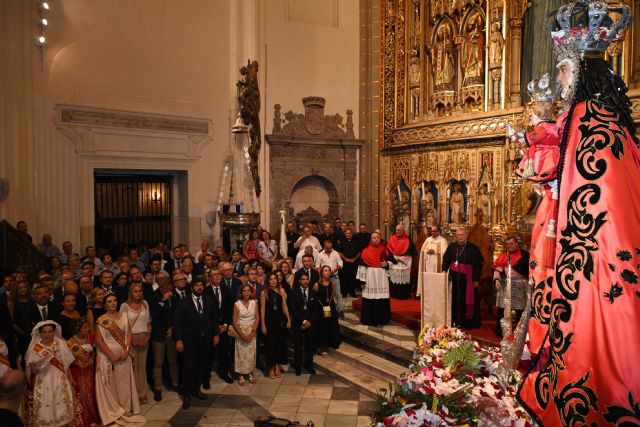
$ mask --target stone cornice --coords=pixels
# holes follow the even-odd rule
[[[88,127],[98,127],[115,128],[131,130],[143,130],[161,132],[174,132],[185,134],[211,135],[211,120],[207,119],[149,113],[115,110],[92,107],[65,105],[56,105],[57,120],[60,125],[76,125]]]
[[[489,139],[471,140],[467,139],[463,140],[455,140],[431,142],[414,143],[410,145],[397,145],[381,149],[381,155],[387,155],[422,153],[436,149],[440,150],[447,149],[458,149],[463,148],[468,149],[492,147],[503,146],[506,140],[506,135],[499,135]]]

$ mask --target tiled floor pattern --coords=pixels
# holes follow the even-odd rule
[[[313,421],[315,427],[364,427],[370,425],[370,415],[375,406],[372,399],[360,393],[355,389],[320,372],[314,375],[304,373],[298,377],[291,373],[283,373],[282,378],[276,379],[265,378],[261,372],[256,371],[256,383],[240,387],[237,383],[227,384],[216,378],[211,384],[212,388],[205,393],[210,397],[205,401],[192,399],[190,409],[185,411],[181,407],[181,400],[174,392],[165,393],[162,402],[143,405],[143,414],[148,420],[147,426],[156,427],[180,426],[223,427],[253,426],[253,420],[261,416],[271,415],[297,421],[304,427],[308,421]]]

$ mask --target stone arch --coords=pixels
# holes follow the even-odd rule
[[[308,174],[293,181],[288,190],[288,204],[290,211],[290,218],[295,218],[302,211],[306,209],[311,208],[319,212],[322,216],[322,220],[327,220],[331,221],[336,217],[340,215],[343,202],[340,193],[331,179],[319,174]],[[322,198],[323,190],[327,196],[326,205],[320,200],[313,200],[313,193]],[[306,202],[299,202],[296,194],[304,193]]]

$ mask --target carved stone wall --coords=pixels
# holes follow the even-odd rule
[[[328,214],[356,220],[357,208],[357,190],[358,152],[364,141],[353,138],[353,125],[351,121],[351,111],[347,111],[347,122],[343,124],[340,114],[324,115],[325,99],[318,97],[308,97],[303,99],[306,114],[297,114],[291,111],[285,112],[285,119],[281,119],[281,106],[276,104],[275,108],[273,133],[264,137],[269,145],[270,161],[270,186],[269,209],[273,212],[284,206],[287,211],[295,186],[306,178],[314,176],[325,182],[330,197]],[[275,232],[279,227],[278,218],[272,214],[272,220],[268,227]],[[293,219],[298,212],[289,212],[289,219]]]

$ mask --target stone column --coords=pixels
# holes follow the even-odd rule
[[[523,20],[520,18],[513,18],[509,20],[510,28],[510,36],[511,45],[510,56],[511,60],[510,77],[510,92],[511,108],[521,106],[520,83],[521,62],[520,60],[522,53],[522,34]]]

